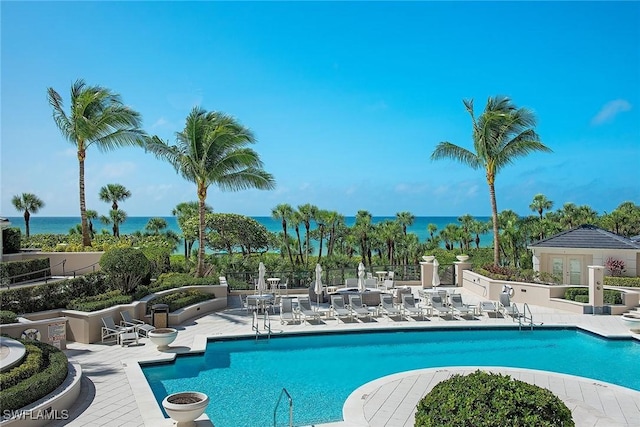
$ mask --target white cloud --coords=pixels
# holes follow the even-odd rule
[[[151,126],[152,129],[159,128],[164,128],[170,126],[171,126],[170,122],[163,117],[162,117],[157,120]]]
[[[616,99],[605,104],[596,115],[592,118],[591,123],[593,125],[599,125],[613,121],[616,116],[620,113],[628,111],[632,108],[631,104],[627,101],[623,99]]]

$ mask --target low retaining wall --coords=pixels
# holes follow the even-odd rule
[[[99,261],[104,252],[52,252],[30,251],[13,254],[4,254],[2,258],[4,262],[11,261],[18,261],[42,258],[49,258],[52,276],[65,276],[82,275],[100,270]]]
[[[491,279],[469,270],[463,271],[462,286],[466,289],[488,300],[498,301],[504,285],[512,286],[514,293],[510,300],[516,303],[523,303],[567,311],[578,314],[583,314],[587,313],[589,306],[585,304],[563,299],[567,288],[584,287],[588,286],[562,285],[549,285],[499,280]],[[619,290],[623,295],[623,305],[607,305],[610,314],[614,315],[621,314],[631,309],[639,304],[640,293],[634,291],[612,287],[605,287],[605,289]]]
[[[36,339],[54,346],[63,350],[66,349],[67,333],[67,318],[61,315],[59,311],[55,310],[40,313],[32,319],[20,318],[18,323],[0,325],[0,333],[5,334],[17,339],[22,338]]]

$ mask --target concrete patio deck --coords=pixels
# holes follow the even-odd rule
[[[161,352],[146,338],[142,338],[138,346],[123,347],[113,344],[91,344],[69,343],[66,352],[70,361],[81,364],[84,374],[81,397],[70,411],[70,419],[50,424],[54,426],[172,426],[172,420],[162,418],[160,410],[137,366],[137,360],[163,359],[175,353],[204,350],[208,337],[225,336],[253,336],[251,329],[252,318],[240,306],[238,297],[235,306],[188,321],[178,327],[179,333],[169,352]],[[324,426],[381,426],[398,427],[411,425],[416,403],[432,386],[456,372],[473,371],[474,367],[453,367],[400,373],[362,385],[344,404],[344,421],[329,423]],[[566,402],[572,411],[577,426],[640,426],[640,392],[579,377],[522,369],[502,368],[513,377],[549,388]],[[514,325],[513,319],[493,318],[483,315],[476,321],[447,321],[434,316],[429,322],[413,321],[394,322],[384,319],[374,322],[356,322],[346,324],[329,319],[317,325],[299,324],[281,326],[279,321],[274,321],[272,327],[275,333],[288,333],[322,331],[345,331],[361,329],[373,329],[455,327],[489,327]],[[541,307],[531,306],[534,321],[549,326],[575,326],[606,337],[631,337],[640,340],[640,335],[630,333],[617,316],[578,315]],[[455,292],[462,293],[465,301],[474,304],[482,298],[455,287]],[[212,425],[207,421],[199,421],[198,425]],[[414,286],[413,291],[416,296],[418,288]]]

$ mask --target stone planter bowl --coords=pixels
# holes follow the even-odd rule
[[[432,262],[435,258],[435,256],[431,255],[426,255],[421,258],[426,262]]]
[[[463,262],[468,260],[469,258],[469,256],[467,255],[457,255],[456,257],[458,261]]]
[[[195,420],[203,414],[210,400],[206,394],[195,391],[186,391],[177,393],[171,394],[164,398],[162,402],[162,406],[169,417],[177,422],[177,427],[186,427],[195,425]]]
[[[640,333],[640,315],[635,314],[631,313],[626,313],[621,316],[621,319],[624,325],[629,328],[630,331],[636,333]]]
[[[167,349],[172,342],[176,339],[178,332],[175,328],[160,328],[149,332],[148,336],[152,343],[156,344],[158,350],[162,350]]]

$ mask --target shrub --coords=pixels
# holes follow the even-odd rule
[[[479,370],[466,376],[456,375],[438,384],[419,402],[415,417],[415,427],[454,426],[493,426],[500,427],[509,425],[528,426],[575,426],[570,410],[561,400],[546,389],[517,380],[505,375],[486,373]]]
[[[7,324],[16,323],[17,321],[17,316],[15,312],[6,310],[1,310],[0,313],[0,324]]]
[[[547,272],[541,272],[540,271],[538,280],[543,283],[557,284],[561,284],[562,282],[562,276],[558,274],[554,274]]]
[[[69,309],[87,312],[95,311],[121,304],[127,304],[133,301],[133,297],[129,295],[123,295],[120,290],[114,290],[103,294],[89,297],[85,297],[77,299],[71,301],[67,307]]]
[[[41,370],[44,364],[44,356],[42,351],[38,346],[24,341],[26,355],[20,364],[7,371],[0,374],[0,389],[5,390],[32,376]]]
[[[588,303],[589,301],[589,295],[575,295],[574,301],[581,303]]]
[[[568,288],[565,292],[565,299],[583,303],[588,303],[589,299],[589,292],[588,288]],[[622,295],[620,291],[615,290],[611,290],[605,289],[603,293],[603,302],[606,304],[622,304]]]
[[[196,278],[189,274],[181,273],[165,273],[160,275],[153,285],[149,289],[152,293],[184,286],[207,285],[219,285],[219,279],[216,277],[208,277]]]
[[[108,275],[114,289],[118,289],[127,294],[133,293],[135,289],[151,271],[151,265],[149,261],[142,251],[131,247],[125,248],[115,248],[108,251],[100,258],[100,265],[104,272]]]
[[[625,261],[616,259],[609,257],[605,263],[605,267],[610,271],[612,276],[617,277],[622,276],[622,273],[626,271],[625,268]]]
[[[159,297],[155,299],[149,304],[147,304],[147,314],[150,314],[151,307],[155,304],[167,304],[170,312],[172,312],[184,307],[212,299],[214,299],[214,295],[192,290],[193,291],[177,292]]]
[[[29,260],[4,262],[0,264],[0,276],[3,277],[3,281],[8,280],[8,283],[3,283],[3,285],[23,282],[36,279],[40,279],[51,275],[50,268],[50,262],[49,258],[38,258]]]
[[[37,372],[27,378],[21,380],[14,385],[5,387],[4,382],[0,384],[0,407],[4,410],[16,410],[36,401],[55,390],[65,379],[68,373],[68,361],[66,355],[58,349],[46,343],[19,340],[24,343],[27,351],[27,355],[22,364],[15,367],[6,374],[10,374],[13,370],[18,369],[30,358],[30,353],[40,351],[42,363]],[[5,377],[4,374],[0,377],[9,384],[9,376]]]
[[[624,277],[604,276],[604,285],[607,286],[632,287],[640,287],[640,277]]]
[[[12,227],[13,228],[2,229],[2,238],[3,246],[2,251],[6,254],[19,253],[21,248],[21,232],[20,228]]]

